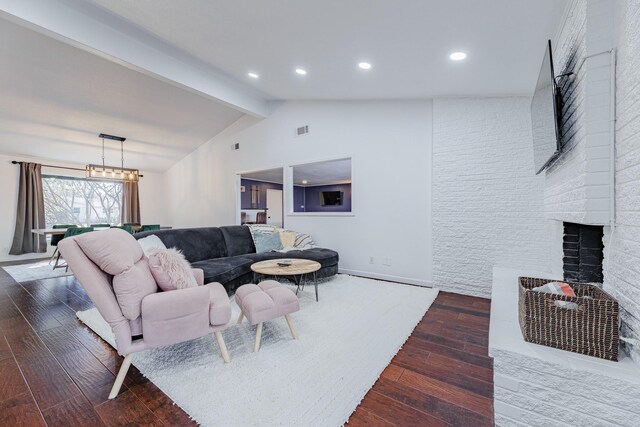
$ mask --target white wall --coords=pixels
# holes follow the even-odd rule
[[[236,223],[236,173],[346,157],[353,157],[353,216],[313,216],[285,215],[285,227],[310,233],[319,245],[335,249],[340,253],[340,267],[343,271],[422,284],[431,282],[431,128],[432,101],[369,101],[364,102],[289,102],[274,104],[271,116],[261,122],[246,116],[170,169],[166,175],[170,195],[168,207],[172,225],[178,227],[227,225]],[[301,137],[294,137],[295,127],[309,125],[311,134]],[[231,151],[231,143],[240,143],[240,151]],[[391,266],[382,265],[384,258],[391,258]]]
[[[0,262],[46,257],[54,251],[50,248],[48,254],[27,254],[18,256],[8,255],[13,239],[18,191],[19,167],[11,163],[12,160],[27,161],[71,167],[83,168],[84,165],[69,163],[54,162],[46,160],[19,156],[0,154],[0,199],[2,203],[0,207]],[[164,178],[162,174],[142,171],[144,176],[139,183],[141,211],[142,220],[146,223],[158,223],[169,226],[165,206],[165,193],[163,188]],[[65,176],[84,176],[84,172],[59,169],[43,168],[43,173]]]
[[[640,1],[621,0],[616,3],[616,41],[617,48],[616,93],[616,224],[612,232],[608,229],[605,238],[604,286],[606,290],[617,298],[621,306],[621,317],[624,322],[622,334],[640,339],[640,70],[640,34],[639,30],[640,14]],[[640,347],[637,352],[632,353],[636,361],[640,363]]]
[[[530,121],[530,98],[513,97],[505,98],[434,99],[433,170],[433,251],[434,285],[442,289],[475,296],[491,297],[492,267],[500,266],[556,273],[561,273],[561,256],[558,248],[553,246],[558,231],[554,222],[544,219],[544,176],[535,176]]]

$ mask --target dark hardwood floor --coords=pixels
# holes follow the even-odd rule
[[[22,425],[27,426],[50,425],[57,426],[138,425],[177,426],[194,424],[182,410],[132,366],[119,396],[113,400],[106,398],[122,360],[112,348],[77,320],[74,312],[93,307],[81,286],[71,276],[67,277],[16,283],[4,270],[0,270],[0,426]],[[451,425],[478,426],[493,425],[493,360],[487,356],[489,313],[489,300],[441,292],[412,335],[356,409],[349,422],[349,426],[428,426]]]

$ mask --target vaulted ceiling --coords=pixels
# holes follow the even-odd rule
[[[125,162],[130,166],[159,171],[165,170],[240,117],[242,113],[209,99],[145,75],[10,22],[0,19],[0,55],[3,65],[0,72],[0,152],[32,156],[47,159],[85,163],[101,163],[101,141],[97,135],[102,132],[126,137],[125,148]],[[106,144],[106,164],[120,165],[120,145],[111,141]]]
[[[100,161],[100,131],[127,137],[125,162],[133,167],[162,172],[245,114],[267,117],[269,100],[308,99],[386,99],[531,94],[547,39],[553,36],[567,1],[563,0],[420,1],[364,0],[258,0],[193,0],[186,2],[165,0],[36,0],[25,2],[0,0],[0,119],[0,152],[83,163]],[[119,163],[118,147],[108,143],[106,163]],[[457,50],[468,52],[466,61],[451,62],[447,54]],[[372,68],[366,71],[356,67],[359,61],[371,62]],[[293,72],[297,66],[309,71],[304,77]],[[247,76],[248,71],[260,74],[257,80]]]
[[[236,78],[245,81],[278,99],[387,99],[528,94],[532,93],[547,39],[551,38],[563,14],[566,0],[452,0],[440,1],[418,0],[284,0],[192,0],[187,2],[171,0],[91,0],[92,2]],[[465,51],[468,59],[458,64],[447,58],[452,51]],[[360,70],[356,65],[361,61],[371,62],[372,68],[368,71]],[[294,74],[296,66],[309,71],[305,77]],[[251,70],[261,76],[255,81],[246,76]]]

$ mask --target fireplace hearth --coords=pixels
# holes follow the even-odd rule
[[[564,279],[568,281],[591,283],[589,282],[603,283],[603,226],[596,226],[579,224],[564,222],[563,251],[563,261]]]

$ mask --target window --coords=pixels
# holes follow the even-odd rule
[[[46,227],[50,227],[56,224],[90,224],[103,223],[116,224],[120,223],[122,196],[122,182],[91,180],[76,178],[44,175],[42,179],[45,209],[45,217]]]
[[[293,213],[324,213],[331,214],[352,212],[352,183],[351,158],[340,159],[292,166],[293,188]]]

